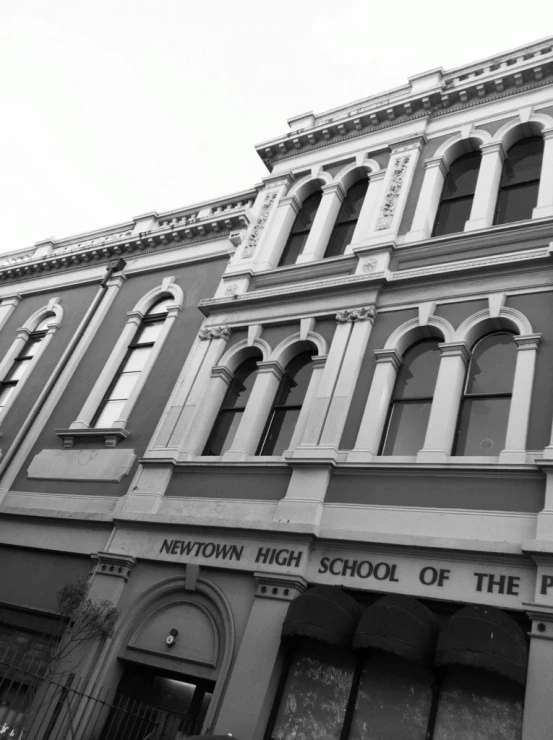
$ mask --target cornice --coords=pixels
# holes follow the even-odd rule
[[[362,107],[335,119],[331,119],[306,128],[293,130],[285,135],[258,145],[256,151],[270,171],[274,163],[294,157],[299,154],[327,147],[378,131],[422,118],[434,118],[531,91],[553,84],[553,63],[548,59],[543,62],[536,60],[527,60],[527,66],[508,66],[485,78],[475,75],[469,80],[456,82],[445,80],[440,87],[390,104],[383,102],[376,108],[370,106],[370,100]]]

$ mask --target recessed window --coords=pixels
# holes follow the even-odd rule
[[[504,224],[532,218],[532,213],[537,204],[544,145],[542,137],[531,137],[520,140],[509,149],[503,168],[496,210],[495,224]]]
[[[355,229],[367,191],[369,183],[367,178],[359,181],[350,187],[341,206],[339,214],[331,234],[327,248],[324,255],[325,258],[339,256],[344,254],[346,247],[351,243]]]
[[[165,298],[153,305],[144,317],[127,351],[126,355],[97,412],[92,426],[96,428],[112,428],[117,420],[121,418],[124,407],[138,379],[144,368],[162,328],[167,315],[168,306],[174,303],[174,298]]]
[[[238,367],[231,382],[203,453],[203,455],[221,455],[230,447],[252,391],[257,374],[257,363],[259,358],[250,357]]]
[[[53,318],[49,317],[39,323],[26,342],[23,348],[14,360],[12,365],[4,378],[0,383],[0,411],[4,408],[15,391],[16,387],[23,379],[28,369],[30,364],[37,352],[41,343],[46,335],[46,331]]]
[[[436,383],[440,359],[439,340],[430,339],[417,342],[405,352],[403,362],[397,377],[388,414],[388,422],[383,441],[381,455],[415,455],[423,447]]]
[[[322,192],[318,190],[307,197],[304,201],[301,208],[296,217],[289,237],[284,249],[278,266],[285,266],[294,264],[302,251],[306,243],[322,198]]]
[[[517,351],[512,333],[495,333],[482,338],[474,347],[467,375],[465,390],[460,412],[456,444],[454,454],[468,456],[497,456],[504,447],[513,386]]]
[[[309,351],[295,357],[288,365],[280,384],[257,455],[281,455],[288,447],[292,438],[294,430],[300,414],[312,373],[312,355]]]
[[[433,236],[440,236],[463,231],[466,222],[470,217],[482,155],[478,152],[463,155],[452,163],[445,181],[441,199],[434,226]]]

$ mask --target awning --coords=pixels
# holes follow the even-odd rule
[[[397,655],[411,661],[430,664],[439,624],[434,615],[416,599],[405,595],[386,595],[365,610],[358,624],[353,643],[354,649],[377,649]]]
[[[513,619],[499,609],[485,606],[471,606],[462,608],[444,625],[439,636],[435,653],[435,665],[440,666],[463,665],[481,668],[506,676],[523,685],[525,684],[528,657],[526,640],[523,632]]]
[[[356,601],[338,587],[332,586],[319,585],[311,588],[291,602],[282,629],[282,637],[295,637],[299,636],[312,638],[328,644],[344,647],[350,647],[353,634],[360,615],[360,608]]]

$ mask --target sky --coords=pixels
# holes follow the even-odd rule
[[[249,188],[268,174],[253,146],[288,131],[287,118],[308,111],[320,112],[406,83],[409,76],[437,67],[448,69],[540,39],[551,30],[543,20],[552,17],[550,0],[534,0],[531,12],[520,12],[519,2],[448,3],[443,0],[379,2],[362,0],[97,0],[0,0],[0,253],[30,246],[49,237],[60,238],[126,221],[145,212],[162,212]]]

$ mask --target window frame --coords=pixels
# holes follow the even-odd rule
[[[468,216],[464,224],[470,219],[470,213],[475,196],[482,160],[482,155],[480,150],[463,153],[459,156],[449,165],[447,174],[445,178],[435,216],[431,234],[431,238],[438,237],[444,237],[453,234],[463,233],[463,229],[460,231],[447,231],[437,234],[439,224],[441,211],[444,204],[465,202],[470,200],[471,204]],[[466,195],[445,197],[445,194],[447,190],[452,170],[461,159],[478,158],[479,162],[476,172],[476,176],[472,193]]]
[[[534,135],[530,136],[525,136],[519,139],[511,145],[506,153],[501,170],[501,175],[498,188],[493,220],[493,225],[498,226],[511,224],[532,219],[533,212],[537,205],[539,198],[539,188],[542,176],[545,142],[542,135]],[[509,161],[509,155],[513,148],[523,142],[529,140],[541,140],[542,149],[541,160],[537,177],[521,182],[516,182],[507,186],[502,184],[505,174],[505,170]],[[536,202],[531,208],[530,218],[524,219],[498,221],[499,213],[501,206],[501,197],[503,193],[526,189],[529,186],[535,186],[537,183]]]
[[[334,223],[323,255],[322,259],[329,259],[339,257],[344,255],[348,246],[352,243],[356,228],[359,221],[365,200],[368,194],[370,183],[369,175],[353,182],[347,190],[336,219]],[[357,215],[353,217],[350,215],[342,220],[340,220],[344,212],[346,207],[349,203],[348,198],[351,190],[360,184],[364,185],[365,189]],[[354,227],[349,241],[344,241],[338,254],[328,254],[330,247],[333,246],[333,239],[338,227],[352,225],[353,223]]]
[[[321,205],[323,193],[320,187],[307,194],[303,200],[294,220],[283,249],[278,261],[277,268],[288,267],[296,264],[298,257],[302,254]],[[304,227],[295,232],[296,227],[299,223],[302,212],[307,201],[315,195],[319,196],[319,201],[316,208],[309,228]],[[307,235],[303,243],[300,250],[292,262],[287,259],[290,246],[293,238],[298,235]]]

